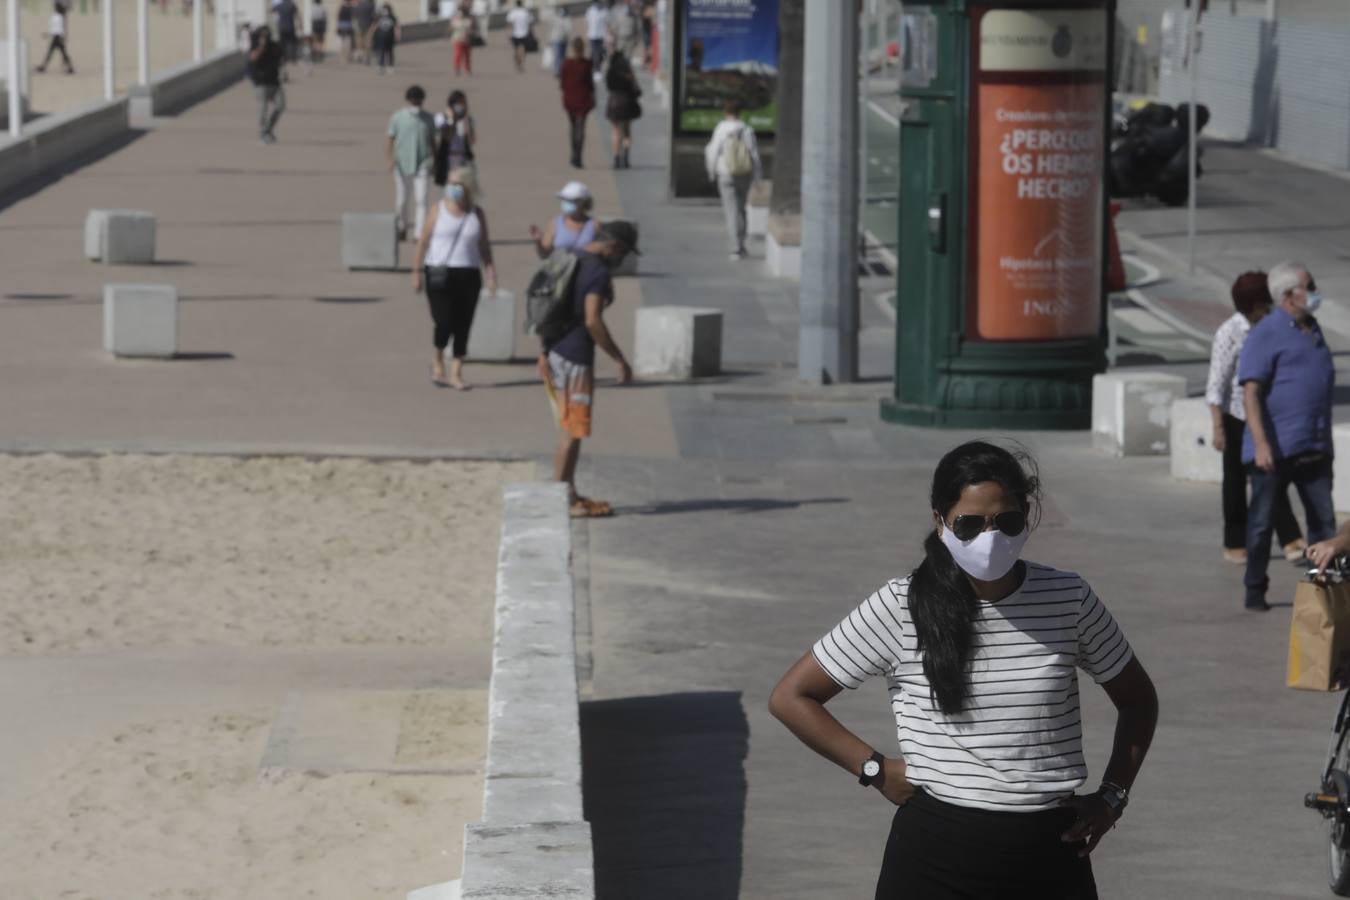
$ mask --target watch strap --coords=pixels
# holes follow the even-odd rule
[[[874,750],[860,769],[859,784],[865,787],[872,785],[874,777],[866,774],[866,762],[877,762],[879,769],[878,774],[884,774],[884,756],[878,751]]]

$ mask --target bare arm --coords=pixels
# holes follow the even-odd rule
[[[1252,434],[1255,453],[1254,465],[1263,471],[1270,472],[1274,470],[1273,452],[1265,431],[1263,400],[1261,394],[1261,385],[1258,381],[1250,380],[1243,384],[1245,409],[1247,417],[1247,424]]]
[[[495,295],[497,290],[497,276],[493,258],[487,218],[482,209],[478,207],[476,211],[479,218],[480,230],[479,249],[482,262],[482,268],[485,278],[485,287],[490,295]]]
[[[540,233],[536,227],[532,226],[532,232],[535,237],[536,251],[539,258],[543,259],[549,256],[553,250],[555,239],[555,220],[550,220],[546,228]]]
[[[817,663],[812,653],[808,651],[785,674],[772,692],[769,702],[769,711],[806,745],[855,777],[860,774],[862,765],[871,755],[874,749],[837,720],[824,706],[843,689]],[[905,778],[904,759],[887,757],[883,765],[881,777],[872,782],[892,803],[901,804],[912,795],[913,789]]]
[[[389,171],[393,171],[395,164],[394,155],[395,139],[391,134],[387,139],[385,156]]]
[[[602,314],[604,299],[600,294],[588,294],[584,299],[585,313],[585,325],[598,346],[614,360],[621,368],[620,383],[626,383],[632,379],[631,369],[624,356],[612,338],[603,319]]]
[[[425,257],[441,207],[441,203],[436,203],[429,206],[422,231],[418,238],[414,253],[412,266],[413,286],[415,292],[420,292],[422,288],[423,267]]]

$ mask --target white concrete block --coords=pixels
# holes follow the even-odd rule
[[[1333,425],[1333,446],[1335,454],[1333,465],[1333,503],[1335,511],[1350,514],[1350,424]]]
[[[156,223],[154,215],[148,211],[124,209],[101,210],[101,224],[96,226],[101,234],[98,240],[101,260],[106,264],[149,265],[155,263]],[[86,221],[86,255],[90,249],[89,233],[90,223]]]
[[[407,900],[461,900],[461,881],[457,879],[448,882],[432,885],[411,891],[407,895]]]
[[[713,375],[720,373],[722,334],[722,311],[714,309],[674,306],[640,307],[636,312],[634,368],[638,375],[685,378]]]
[[[748,205],[747,210],[747,234],[752,237],[761,237],[767,234],[769,214],[769,208],[765,206]]]
[[[1170,409],[1170,460],[1172,477],[1176,479],[1209,483],[1222,483],[1222,453],[1213,447],[1213,425],[1209,404],[1201,397],[1175,400]]]
[[[105,284],[103,301],[104,327],[104,349],[115,356],[152,357],[173,357],[177,351],[178,319],[178,294],[175,286],[159,284]]]
[[[98,209],[91,209],[87,215],[84,230],[84,254],[87,259],[96,261],[102,259],[103,253],[103,238],[105,231],[108,210]]]
[[[393,213],[344,213],[342,221],[342,263],[346,269],[397,269],[399,247],[396,218]]]
[[[498,289],[495,295],[489,295],[485,289],[480,295],[470,333],[468,348],[469,360],[509,362],[514,358],[514,344],[516,332],[516,298],[514,292]]]
[[[769,270],[775,277],[799,279],[801,275],[801,247],[797,245],[780,245],[772,233],[766,235],[766,259]]]
[[[1094,376],[1092,409],[1093,445],[1116,456],[1167,455],[1169,451],[1171,406],[1174,401],[1185,397],[1186,383],[1183,377],[1159,372],[1119,370]]]

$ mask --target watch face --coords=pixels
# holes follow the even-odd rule
[[[867,777],[871,778],[879,774],[881,766],[877,761],[868,759],[863,766],[863,774]]]

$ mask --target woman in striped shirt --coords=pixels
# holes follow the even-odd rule
[[[930,497],[936,529],[925,539],[925,559],[911,575],[884,585],[813,646],[786,674],[772,693],[770,709],[798,738],[897,805],[876,891],[877,900],[1000,897],[1045,900],[1090,900],[1097,897],[1088,855],[1120,816],[1152,738],[1158,712],[1153,685],[1111,615],[1082,577],[1018,558],[1039,513],[1039,488],[1032,460],[984,442],[970,442],[948,453],[936,468]],[[882,756],[834,718],[824,707],[843,688],[855,689],[871,676],[885,676],[898,731],[900,757]],[[1119,712],[1114,745],[1100,788],[1091,794],[1074,794],[1087,780],[1076,670],[1081,667],[1102,685]]]

